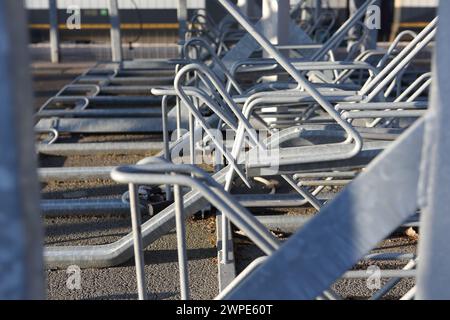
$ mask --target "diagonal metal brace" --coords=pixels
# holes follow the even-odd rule
[[[406,132],[398,141],[393,144],[368,167],[367,171],[355,180],[333,201],[323,208],[320,214],[309,223],[298,233],[292,237],[260,267],[251,274],[225,298],[234,300],[249,299],[314,299],[327,289],[348,270],[353,266],[381,241],[387,237],[399,226],[416,212],[417,206],[417,189],[420,175],[421,151],[424,129],[424,120],[420,119],[415,125]]]

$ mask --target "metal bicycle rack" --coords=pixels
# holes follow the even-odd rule
[[[384,50],[364,50],[363,43],[370,33],[361,22],[367,11],[378,0],[369,0],[337,29],[336,14],[330,9],[308,6],[304,0],[283,16],[277,9],[290,3],[284,0],[263,0],[263,16],[276,3],[269,19],[250,20],[247,1],[216,0],[229,14],[218,23],[202,10],[194,14],[181,33],[180,59],[122,61],[116,47],[115,62],[100,63],[78,77],[46,102],[35,115],[35,134],[49,137],[36,144],[37,154],[49,156],[88,155],[99,153],[155,152],[134,165],[116,166],[38,168],[36,180],[43,182],[100,179],[109,180],[128,186],[128,192],[115,199],[48,199],[40,201],[42,216],[109,215],[114,214],[131,215],[132,232],[112,243],[88,246],[48,246],[42,251],[46,267],[61,268],[76,264],[82,268],[102,268],[118,266],[134,257],[139,300],[148,298],[145,276],[144,249],[172,230],[176,231],[181,300],[190,298],[189,260],[187,256],[186,219],[209,206],[216,209],[216,222],[219,292],[216,299],[342,299],[332,285],[343,279],[367,279],[367,272],[352,268],[360,262],[401,261],[401,267],[381,270],[380,277],[389,280],[371,295],[372,300],[384,298],[403,278],[416,279],[415,285],[402,299],[450,298],[450,292],[445,280],[450,278],[447,229],[450,223],[445,211],[450,175],[448,162],[445,158],[450,142],[445,126],[450,114],[445,105],[445,91],[449,83],[446,70],[450,47],[448,38],[450,2],[440,1],[439,15],[418,33],[404,31]],[[398,228],[420,227],[419,250],[414,254],[395,252],[373,252],[374,248]],[[0,76],[8,74],[8,58],[19,67],[26,59],[10,54],[21,49],[6,36],[14,29],[4,12],[22,15],[20,4],[0,4],[0,39],[9,45],[0,63]],[[11,136],[17,124],[13,110],[4,103],[1,129],[6,130],[5,139],[0,134],[0,145],[10,146],[15,159],[23,158],[30,141]],[[263,253],[236,275],[233,236],[237,229]],[[95,142],[64,142],[64,135],[97,134],[133,135],[138,134],[154,135],[153,141]],[[0,181],[0,199],[6,203],[8,211],[22,213],[17,224],[35,230],[38,218],[28,213],[34,210],[6,200],[18,198],[24,193],[4,188]],[[159,188],[164,204],[160,211],[142,223],[141,188]],[[23,162],[14,163],[0,156],[0,178],[9,171],[17,173],[12,179],[23,189],[32,189],[33,184],[22,185],[21,174],[36,175],[33,165]],[[260,215],[253,208],[297,208],[311,208],[312,215]],[[436,40],[433,70],[414,69],[416,58]],[[358,27],[362,28],[360,40],[345,52],[341,49],[351,30]],[[198,155],[208,152],[214,170],[210,174],[196,166]],[[18,79],[4,84],[8,99],[17,105]],[[31,296],[39,296],[40,284],[28,279]],[[274,229],[291,235],[283,242],[273,234]],[[25,283],[10,284],[25,298]],[[267,186],[271,194],[261,194],[258,183]],[[224,132],[234,137],[224,142],[220,135]],[[0,253],[0,266],[10,258]],[[43,263],[35,256],[33,270]],[[0,224],[0,240],[7,225]],[[9,289],[0,285],[0,297]],[[23,246],[13,249],[21,252],[28,249]],[[114,41],[120,41],[120,34],[114,34]],[[412,68],[416,77],[407,77]],[[28,190],[34,201],[35,190]],[[19,231],[15,237],[27,238]],[[283,40],[283,31],[290,36]],[[176,140],[169,139],[176,132]]]

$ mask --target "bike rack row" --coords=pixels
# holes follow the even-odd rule
[[[362,43],[369,34],[361,21],[376,0],[369,0],[333,34],[336,15],[328,9],[316,14],[301,1],[290,13],[290,44],[274,46],[264,34],[264,21],[253,23],[230,0],[217,0],[229,14],[218,24],[205,12],[199,12],[191,18],[179,59],[160,61],[149,60],[100,63],[77,78],[45,103],[36,115],[36,134],[50,137],[36,145],[38,153],[49,155],[71,155],[109,152],[160,151],[154,157],[146,158],[133,166],[107,167],[39,168],[38,173],[40,181],[60,181],[110,178],[130,189],[120,200],[45,200],[40,204],[44,215],[59,215],[131,213],[132,232],[116,242],[92,246],[54,246],[43,249],[46,266],[58,268],[74,265],[99,268],[115,266],[135,257],[139,299],[148,298],[144,274],[144,248],[175,227],[177,237],[181,299],[190,299],[185,221],[188,217],[211,206],[216,209],[220,299],[342,299],[331,287],[338,279],[366,279],[366,270],[351,270],[360,261],[402,261],[402,269],[380,270],[380,277],[390,279],[371,299],[381,299],[404,278],[417,278],[417,284],[403,299],[448,297],[448,289],[433,276],[449,277],[440,265],[448,260],[445,227],[448,223],[444,208],[449,176],[445,156],[448,136],[443,126],[447,116],[443,91],[447,85],[445,67],[449,4],[441,2],[440,15],[418,33],[402,32],[386,50],[364,50]],[[420,227],[419,254],[373,253],[373,249],[400,227]],[[264,254],[236,276],[233,248],[233,231],[237,229],[244,233]],[[142,133],[156,135],[156,142],[136,142],[66,143],[61,136],[81,134],[119,134]],[[141,187],[160,187],[169,205],[142,224]],[[312,216],[267,216],[254,214],[250,208],[283,208],[312,207],[316,213]],[[415,60],[437,38],[437,58],[433,70],[417,72]],[[360,39],[348,50],[342,49],[350,30],[356,27],[362,28]],[[196,166],[206,153],[213,164],[214,172],[208,173]],[[293,234],[285,241],[280,241],[270,230],[282,230]],[[262,183],[272,190],[270,194],[261,194],[256,186]],[[406,76],[411,71],[419,73],[412,80]],[[243,185],[248,190],[236,192],[236,185]],[[224,131],[233,139],[222,140]],[[434,90],[430,101],[429,90],[432,85]]]

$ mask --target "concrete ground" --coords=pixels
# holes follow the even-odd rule
[[[48,299],[133,299],[137,298],[134,262],[130,261],[125,264],[116,267],[104,269],[86,269],[81,271],[81,290],[68,290],[66,283],[70,275],[64,270],[46,270]],[[73,245],[90,245],[111,243],[130,232],[130,220],[128,216],[84,216],[86,217],[45,218],[45,244],[50,246]],[[215,225],[213,217],[203,219],[190,219],[187,224],[187,241],[192,299],[211,299],[218,293]],[[152,299],[179,299],[179,293],[176,240],[173,232],[163,237],[147,248],[145,254],[147,287]],[[46,63],[34,63],[33,74],[35,93],[35,110],[41,106],[45,101],[87,68],[91,67],[94,63],[64,63],[56,66]],[[118,198],[127,189],[108,180],[93,180],[80,182],[53,182],[42,185],[42,195],[43,199],[86,198]],[[90,166],[132,164],[151,154],[129,154],[125,155],[109,154],[98,156],[40,157],[40,167],[81,166]],[[344,298],[351,299],[367,299],[373,293],[367,288],[365,280],[343,280],[337,282],[332,288]],[[235,235],[236,266],[238,273],[255,258],[261,255],[260,251],[243,236]],[[416,241],[398,233],[382,243],[376,252],[386,251],[416,252]],[[162,139],[156,136],[116,136],[83,136],[78,139],[85,141],[148,141]],[[413,286],[413,280],[404,280],[385,298],[392,299],[399,298]],[[279,210],[279,214],[310,214],[310,210],[297,209],[295,210]],[[399,268],[403,265],[398,263],[390,264],[378,264],[382,269]],[[369,264],[360,264],[354,268],[366,269]]]
[[[116,267],[101,269],[85,269],[81,271],[81,289],[69,290],[66,284],[69,276],[65,270],[46,270],[48,299],[137,299],[134,260],[127,263]],[[108,243],[119,239],[130,231],[129,219],[117,217],[109,218],[83,217],[85,218],[59,218],[45,219],[46,227],[46,245],[88,245]],[[216,276],[217,270],[216,250],[214,246],[215,234],[206,221],[190,221],[187,225],[187,240],[189,263],[189,271],[191,294],[192,299],[213,299],[218,293]],[[176,240],[175,234],[173,232],[158,240],[145,250],[145,275],[150,299],[180,299],[177,261]]]

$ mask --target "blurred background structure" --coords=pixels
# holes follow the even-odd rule
[[[177,8],[178,0],[159,1],[155,0],[124,0],[119,2],[124,57],[128,59],[149,58],[173,58],[177,56],[178,29]],[[110,22],[107,0],[58,0],[57,5],[57,21],[63,55],[67,61],[84,59],[111,60],[111,53],[108,49],[110,33]],[[416,0],[394,0],[382,2],[382,29],[379,33],[379,41],[392,41],[397,33],[406,29],[416,31],[424,27],[436,14],[437,0],[424,1]],[[31,35],[33,60],[46,61],[50,59],[48,46],[50,25],[49,18],[49,0],[25,0],[28,11],[28,23]],[[226,13],[216,1],[196,0],[187,0],[188,17],[192,17],[196,10],[203,9],[216,21],[220,21]],[[351,0],[322,0],[322,10],[333,10],[337,15],[337,22],[332,31],[336,30],[351,14]],[[81,30],[69,29],[66,22],[68,18],[74,14],[76,7],[80,8]],[[253,2],[252,8],[261,7],[261,0]],[[299,0],[291,0],[291,6],[295,6]],[[313,5],[314,1],[309,0]]]

